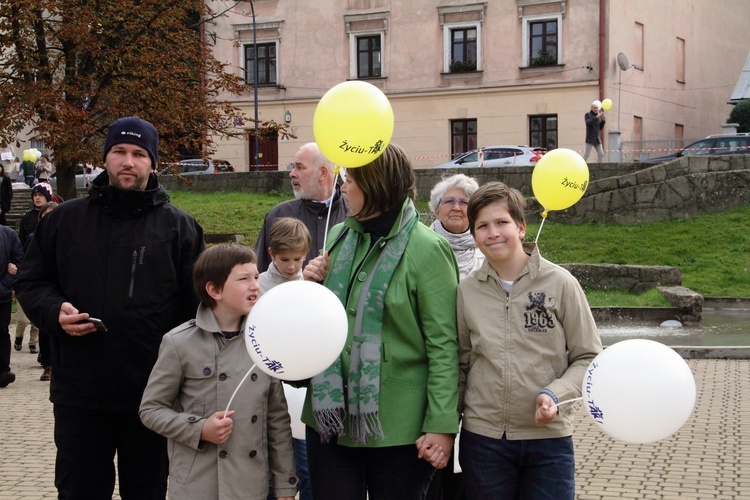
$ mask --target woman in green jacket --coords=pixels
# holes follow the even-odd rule
[[[340,356],[330,367],[310,381],[302,418],[307,427],[308,462],[314,498],[378,499],[423,499],[435,469],[444,467],[458,424],[457,401],[457,342],[455,304],[458,270],[455,256],[448,242],[419,222],[413,201],[416,192],[414,174],[409,160],[401,148],[389,144],[382,155],[366,166],[347,170],[342,191],[346,196],[351,214],[345,222],[334,227],[329,234],[328,254],[312,260],[304,270],[305,279],[321,281],[341,299],[349,317],[348,339]]]

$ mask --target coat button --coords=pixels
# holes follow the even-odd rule
[[[347,355],[350,355],[351,353],[351,346],[346,346],[345,350],[344,350]]]
[[[197,419],[198,418],[194,416],[190,416],[186,419],[190,422],[195,422]]]
[[[253,415],[251,419],[251,423],[256,423],[258,418],[256,415]]]
[[[227,457],[228,456],[228,452],[224,450],[223,450],[219,453],[219,457],[223,459]]]
[[[347,314],[351,317],[355,317],[356,315],[356,309],[352,308],[350,308],[347,310]]]
[[[257,455],[257,451],[253,450],[249,453],[250,458],[253,458]]]
[[[291,477],[289,480],[289,484],[294,485],[297,483],[297,478],[295,477]]]
[[[208,367],[204,367],[203,372],[203,374],[207,376],[211,375],[211,368]]]
[[[258,377],[257,374],[253,373],[251,376],[251,380],[254,381],[256,381]]]
[[[367,273],[363,271],[362,271],[357,274],[357,280],[361,282],[364,282],[367,278]]]
[[[225,381],[227,379],[227,375],[225,373],[221,373],[218,378],[220,379],[218,380]]]

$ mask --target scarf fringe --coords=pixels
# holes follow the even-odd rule
[[[363,444],[368,444],[371,437],[383,440],[385,438],[379,418],[379,412],[356,415],[349,415],[349,423],[350,437],[357,442]]]
[[[333,408],[312,412],[317,424],[322,443],[326,443],[333,437],[343,435],[344,428],[343,424],[344,408]]]

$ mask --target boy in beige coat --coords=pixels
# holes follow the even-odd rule
[[[281,382],[261,372],[254,372],[240,388],[228,413],[224,411],[232,394],[252,363],[244,343],[242,332],[246,317],[260,296],[255,253],[247,247],[223,244],[212,247],[199,256],[194,267],[194,284],[201,302],[195,319],[175,328],[164,336],[157,361],[150,376],[140,407],[140,416],[145,426],[168,438],[170,466],[169,497],[183,499],[248,499],[265,500],[268,494],[270,474],[274,497],[292,500],[297,491],[290,422]]]

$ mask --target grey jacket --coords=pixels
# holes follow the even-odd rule
[[[235,397],[230,410],[235,410],[232,434],[222,446],[201,441],[200,436],[205,418],[218,411],[224,411],[233,392],[252,365],[242,334],[226,341],[210,308],[200,304],[196,318],[175,328],[163,337],[158,357],[145,390],[140,408],[140,418],[147,427],[168,438],[170,469],[169,496],[176,499],[266,499],[271,473],[275,497],[283,497],[296,495],[296,482],[290,421],[281,382],[257,370],[247,378]]]
[[[487,261],[459,284],[457,300],[457,314],[459,338],[459,411],[463,411],[462,427],[474,433],[497,439],[506,433],[509,440],[565,437],[572,435],[573,404],[562,406],[558,417],[547,426],[537,426],[534,419],[536,398],[541,390],[548,389],[561,401],[581,396],[581,386],[586,368],[602,349],[598,332],[584,293],[576,279],[566,270],[542,258],[535,247],[527,266],[513,284],[509,295],[499,285],[497,274]]]

